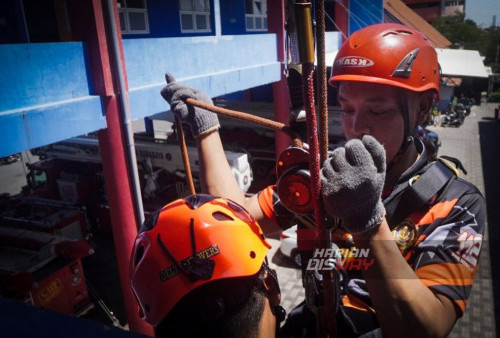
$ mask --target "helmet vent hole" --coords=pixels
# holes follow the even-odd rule
[[[406,35],[412,35],[412,32],[411,32],[404,30],[399,30],[397,31],[399,34]]]
[[[255,259],[256,257],[256,253],[254,251],[250,251],[250,258]]]
[[[139,248],[138,246],[136,253],[134,261],[134,266],[138,266],[137,265],[141,260],[144,254],[144,248],[145,247],[141,246]]]
[[[222,212],[218,211],[216,213],[215,211],[212,215],[214,218],[220,221],[232,221],[235,219],[230,216]]]

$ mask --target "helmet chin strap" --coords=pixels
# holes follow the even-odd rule
[[[400,105],[404,123],[404,131],[403,140],[401,145],[397,153],[391,161],[391,162],[387,164],[387,168],[386,172],[389,172],[392,168],[399,160],[404,154],[408,148],[414,141],[414,137],[412,132],[410,129],[409,106],[408,101],[408,96],[406,93],[402,93],[401,97],[401,101]]]
[[[278,306],[271,307],[272,311],[276,318],[277,324],[277,329],[279,329],[280,325],[281,322],[285,320],[286,316],[286,310],[280,305],[276,305]],[[274,282],[275,284],[277,294],[281,294],[281,292],[278,280],[277,274],[275,270],[270,268],[268,264],[268,260],[266,256],[263,266]]]

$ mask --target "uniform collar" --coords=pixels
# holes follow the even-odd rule
[[[396,184],[393,186],[391,191],[383,191],[383,199],[386,200],[391,198],[405,188],[409,180],[413,177],[427,165],[428,161],[425,147],[421,140],[415,138],[414,142],[417,150],[418,156],[416,160],[399,178]]]

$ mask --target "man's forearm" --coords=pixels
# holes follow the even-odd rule
[[[374,263],[364,274],[370,296],[380,324],[385,335],[389,337],[414,336],[446,336],[454,325],[457,317],[457,313],[451,300],[444,296],[435,294],[421,282],[414,272],[404,259],[394,241],[385,219],[378,230],[371,234],[359,235],[355,239],[356,246],[360,248],[368,248]]]
[[[273,222],[265,216],[259,204],[257,194],[247,199],[241,190],[232,172],[225,155],[218,131],[213,132],[197,138],[198,146],[200,173],[200,179],[203,193],[206,193],[230,199],[242,205],[255,219],[260,225],[266,235],[282,230]]]
[[[231,199],[243,205],[245,201],[245,195],[240,189],[227,160],[224,151],[219,135],[218,131],[197,137],[198,145],[199,160],[201,188],[203,192],[222,197]]]

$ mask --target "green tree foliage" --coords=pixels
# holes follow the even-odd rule
[[[484,30],[478,27],[474,21],[469,19],[465,20],[464,18],[464,14],[458,12],[452,16],[446,16],[440,17],[431,24],[453,44],[450,48],[460,48],[477,50],[484,55],[486,52],[488,41],[488,33]]]
[[[452,16],[444,16],[435,20],[432,25],[452,43],[451,48],[462,48],[466,49],[477,50],[485,57],[484,64],[492,68],[493,73],[500,73],[500,27],[489,27],[484,29],[477,26],[475,22],[469,19],[465,20],[464,14],[458,12]],[[500,83],[500,79],[497,77],[493,79],[493,85],[494,91],[499,89]],[[500,95],[500,91],[499,93],[494,95]]]
[[[486,30],[488,38],[487,39],[486,48],[484,53],[485,57],[485,64],[491,65],[496,68],[496,72],[500,72],[500,27],[491,27]]]

